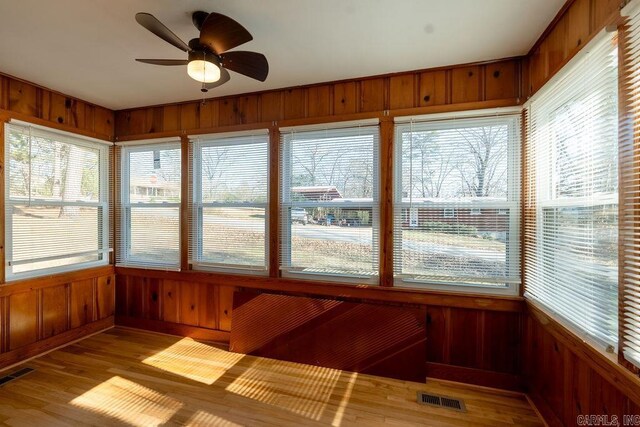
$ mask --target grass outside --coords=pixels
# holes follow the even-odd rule
[[[497,240],[473,235],[455,234],[403,229],[402,271],[407,274],[426,274],[440,276],[504,276],[506,269],[506,244]],[[97,208],[81,208],[73,214],[63,215],[59,207],[36,207],[20,206],[7,213],[13,223],[12,262],[97,250],[99,221]],[[292,266],[297,267],[313,266],[317,270],[373,272],[377,270],[377,257],[372,248],[372,227],[348,227],[293,224],[292,229]],[[203,231],[203,255],[205,261],[223,264],[265,266],[265,213],[263,208],[205,208]],[[179,221],[178,208],[135,208],[132,213],[131,242],[131,254],[140,260],[175,262],[179,259]],[[36,269],[61,266],[81,262],[97,260],[96,255],[71,258],[32,262],[13,266],[14,273]],[[602,244],[598,251],[584,254],[585,262],[606,270],[615,265],[614,251],[605,250]],[[610,232],[605,226],[595,231],[605,242]]]
[[[402,232],[403,240],[426,243],[443,244],[466,248],[478,248],[505,252],[505,243],[495,239],[489,238],[484,238],[473,235],[463,235],[444,233],[427,232],[418,230],[408,230],[404,229]]]

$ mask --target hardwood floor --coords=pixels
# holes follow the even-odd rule
[[[524,395],[440,381],[432,381],[422,384],[231,353],[211,344],[178,337],[115,328],[23,364],[36,370],[0,387],[0,422],[9,425],[225,425],[330,425],[337,426],[360,425],[419,425],[442,426],[491,425],[543,425]],[[418,405],[415,401],[418,390],[431,392],[463,399],[468,412],[461,413],[449,409]]]

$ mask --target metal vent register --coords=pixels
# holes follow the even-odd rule
[[[417,392],[417,402],[420,404],[428,405],[432,406],[443,407],[461,412],[466,412],[466,409],[464,403],[461,399],[451,398],[453,397],[442,396],[431,394],[424,392]]]
[[[8,375],[1,377],[0,378],[0,386],[1,386],[11,381],[21,377],[33,371],[35,369],[29,368],[23,368]]]

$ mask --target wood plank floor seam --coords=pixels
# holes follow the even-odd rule
[[[223,346],[196,340],[115,327],[24,364],[37,370],[0,388],[0,422],[6,425],[246,425],[252,426],[321,425],[344,426],[367,425],[440,426],[499,425],[540,426],[544,423],[524,395],[436,380],[419,383],[391,379],[228,352]],[[465,413],[417,404],[416,391],[424,391],[463,399],[467,409]]]

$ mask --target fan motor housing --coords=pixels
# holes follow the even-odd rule
[[[214,54],[203,49],[199,50],[193,50],[188,53],[188,58],[189,62],[196,60],[201,60],[213,63],[219,67],[221,66],[219,58]]]

